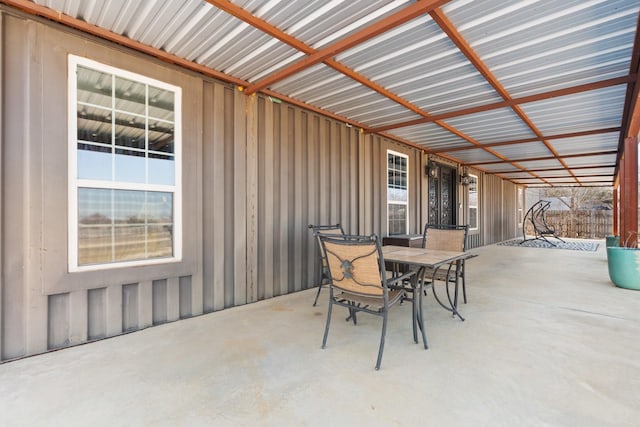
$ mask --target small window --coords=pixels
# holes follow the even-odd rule
[[[468,185],[469,193],[469,229],[472,230],[478,229],[479,220],[478,215],[479,212],[478,207],[478,177],[475,175],[469,175],[469,187]]]
[[[523,218],[524,212],[523,213],[524,201],[524,192],[522,187],[518,187],[517,190],[517,224],[521,226],[523,222]]]
[[[74,271],[180,260],[181,256],[181,217],[180,118],[181,92],[180,88],[75,56],[69,56],[69,270]]]
[[[408,226],[408,156],[398,153],[392,151],[388,151],[387,176],[388,176],[387,195],[388,221],[388,231],[389,235],[407,234]]]

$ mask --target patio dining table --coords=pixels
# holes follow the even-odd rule
[[[437,295],[434,285],[432,287],[435,298],[440,305],[464,321],[457,308],[459,278],[458,271],[463,260],[476,256],[469,252],[459,252],[422,248],[417,248],[389,245],[384,245],[382,249],[384,260],[394,265],[394,272],[397,272],[400,265],[419,270],[412,281],[412,285],[415,299],[417,293],[418,303],[414,305],[413,321],[414,339],[417,343],[417,334],[416,325],[420,326],[425,350],[428,346],[424,329],[422,309],[422,287],[425,282],[425,276],[426,269],[433,269],[432,283],[436,272],[441,268],[447,268],[447,280],[445,281],[447,294],[448,305],[444,304]],[[448,274],[454,275],[454,294],[452,298],[449,288]]]

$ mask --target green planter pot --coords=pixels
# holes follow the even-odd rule
[[[615,235],[609,235],[611,236],[606,236],[606,247],[610,247],[613,246],[617,247],[620,246],[619,243],[619,236]]]
[[[612,282],[618,287],[627,289],[640,290],[640,249],[636,248],[629,248],[610,246],[607,250],[608,266],[609,276]]]

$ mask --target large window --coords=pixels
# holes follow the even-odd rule
[[[408,226],[408,156],[388,150],[387,155],[388,164],[387,169],[388,182],[387,191],[388,223],[388,231],[389,235],[407,234]]]
[[[74,271],[110,267],[164,262],[181,259],[181,213],[180,120],[181,92],[180,88],[75,56],[69,56],[69,270]]]
[[[478,194],[479,196],[478,187],[478,177],[475,175],[470,175],[469,186],[469,229],[471,230],[478,229],[479,218],[478,217]]]

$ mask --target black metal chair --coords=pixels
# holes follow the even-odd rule
[[[333,304],[348,308],[355,324],[357,312],[364,312],[382,317],[382,330],[375,370],[380,368],[383,353],[389,309],[395,304],[401,301],[406,292],[401,283],[411,278],[416,272],[409,272],[400,276],[387,279],[383,256],[378,238],[374,235],[368,236],[343,236],[339,238],[321,235],[320,239],[325,252],[329,274],[329,285],[330,293],[328,311],[322,345],[325,349],[329,330]]]
[[[458,261],[459,265],[456,263],[451,263],[438,269],[428,268],[424,268],[420,273],[420,280],[427,284],[431,284],[432,291],[437,302],[444,308],[456,315],[462,320],[464,319],[457,310],[457,305],[458,295],[456,286],[453,298],[451,297],[449,286],[451,283],[455,283],[459,280],[462,284],[463,300],[466,305],[467,301],[466,290],[465,263],[465,259]],[[432,224],[427,223],[424,228],[422,246],[423,248],[457,252],[466,252],[467,248],[468,225],[454,225]],[[444,282],[449,304],[444,304],[440,299],[436,290],[436,282]]]
[[[320,239],[320,235],[326,235],[335,236],[344,235],[344,231],[339,223],[332,225],[314,225],[310,224],[308,227],[312,230],[312,233],[318,244],[319,250],[320,267],[318,281],[318,289],[312,306],[316,306],[322,287],[329,283],[329,274],[324,251]]]

